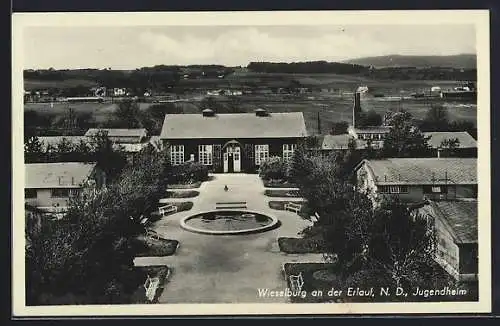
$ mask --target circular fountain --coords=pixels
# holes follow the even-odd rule
[[[195,215],[184,218],[181,222],[181,227],[189,231],[198,233],[216,235],[223,235],[246,234],[261,232],[273,229],[279,225],[279,221],[277,218],[260,213],[251,211],[227,210],[217,210],[199,213]]]

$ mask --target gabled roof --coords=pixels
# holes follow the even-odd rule
[[[321,149],[327,150],[334,149],[348,149],[349,140],[354,138],[348,134],[341,134],[339,135],[325,135],[322,142]],[[358,139],[355,139],[356,143],[356,149],[364,149],[366,146],[366,141]]]
[[[98,131],[103,131],[107,132],[108,136],[111,137],[144,137],[147,133],[146,129],[142,128],[132,129],[108,128],[91,128],[86,132],[85,136],[91,136],[97,134]]]
[[[254,113],[216,114],[213,116],[208,117],[201,114],[166,114],[162,130],[160,136],[161,139],[189,139],[212,138],[282,138],[303,137],[307,136],[306,126],[302,112],[285,112],[283,113],[269,113],[265,116],[258,116]]]
[[[88,178],[96,166],[96,163],[66,162],[59,162],[57,163],[41,163],[25,164],[25,188],[76,188],[80,188],[80,184]]]
[[[364,163],[372,174],[377,185],[404,184],[423,185],[446,184],[464,184],[477,185],[477,158],[390,158],[380,160],[363,160],[355,169],[359,169]]]
[[[477,143],[475,139],[466,131],[460,132],[423,132],[424,137],[430,137],[428,143],[432,148],[436,149],[440,147],[442,142],[447,139],[453,139],[457,138],[459,140],[459,144],[458,148],[477,148]]]
[[[439,218],[444,222],[451,232],[454,240],[456,244],[473,243],[477,243],[478,239],[478,212],[477,201],[439,201],[430,203],[429,205],[435,218]],[[423,208],[428,211],[429,206]]]

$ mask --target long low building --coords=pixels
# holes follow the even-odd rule
[[[413,202],[420,202],[426,199],[442,199],[477,198],[478,184],[477,158],[389,158],[378,160],[364,160],[355,167],[355,175],[357,179],[358,187],[361,191],[367,191],[374,200],[387,196],[398,196],[401,200]]]
[[[96,163],[68,162],[60,162],[58,163],[41,163],[25,164],[25,203],[31,206],[47,211],[64,211],[68,205],[70,198],[77,196],[84,190],[89,190],[101,188],[106,185],[106,177],[103,171],[98,168]]]
[[[186,161],[196,161],[208,166],[212,172],[254,172],[264,160],[272,156],[279,156],[287,160],[291,158],[299,141],[305,139],[307,133],[304,118],[302,112],[294,112],[272,113],[260,108],[253,113],[217,114],[209,108],[198,114],[166,114],[160,138],[164,144],[169,147],[172,164],[180,164]]]

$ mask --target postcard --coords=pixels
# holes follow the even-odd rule
[[[13,210],[12,275],[14,317],[46,317],[222,315],[393,314],[431,313],[438,314],[491,312],[489,11],[483,10],[428,10],[420,11],[337,11],[86,13],[13,13]]]

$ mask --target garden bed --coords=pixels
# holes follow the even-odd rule
[[[264,187],[269,188],[295,188],[298,186],[297,185],[288,181],[284,180],[263,180],[264,186]]]
[[[169,184],[168,187],[170,189],[195,189],[200,187],[202,183],[201,181],[197,181],[199,182],[184,184]]]
[[[263,193],[267,196],[272,197],[288,197],[292,198],[297,197],[301,197],[300,192],[297,190],[292,190],[272,189],[268,189]]]
[[[145,235],[139,235],[133,242],[133,246],[135,253],[136,257],[156,257],[169,256],[174,255],[178,247],[179,243],[177,240],[163,239],[162,238],[156,239],[151,238],[147,239]]]
[[[284,210],[284,206],[285,204],[290,202],[303,205],[298,215],[304,218],[305,219],[309,220],[309,217],[307,213],[307,203],[304,201],[291,200],[289,201],[269,201],[268,205],[271,209],[280,210]]]
[[[317,253],[321,253],[326,252],[326,250],[323,242],[318,240],[311,239],[305,238],[297,238],[281,237],[277,239],[280,250],[285,253],[292,254]]]
[[[147,266],[143,267],[134,267],[137,271],[142,277],[142,282],[138,286],[132,296],[132,302],[135,304],[141,304],[158,303],[158,299],[161,295],[164,289],[164,287],[171,272],[170,268],[166,266]],[[157,288],[155,294],[153,301],[149,301],[146,297],[146,291],[144,287],[144,284],[148,276],[152,278],[157,277],[159,278],[159,283]]]
[[[186,191],[167,191],[167,197],[170,198],[192,198],[197,196],[201,193],[199,191],[193,190],[188,190]]]

